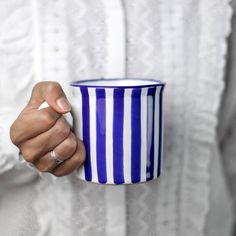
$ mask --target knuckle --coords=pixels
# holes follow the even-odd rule
[[[86,159],[85,154],[86,153],[82,153],[80,156],[80,165],[84,163]]]
[[[25,160],[26,161],[32,163],[35,161],[36,155],[32,150],[28,148],[27,149],[23,149],[22,147],[21,151],[22,155]]]
[[[47,166],[41,165],[40,166],[36,166],[37,169],[41,172],[49,172],[50,170],[51,169]]]
[[[56,120],[49,112],[46,111],[42,113],[40,118],[43,124],[44,124],[48,127],[51,127],[55,124]]]
[[[48,82],[40,81],[42,82],[39,82],[34,85],[32,90],[32,94],[33,94],[39,90],[40,90],[41,87],[46,83]]]
[[[45,88],[47,91],[47,93],[56,93],[61,90],[62,90],[62,88],[60,84],[58,82],[54,81],[43,81],[36,83],[33,88],[32,92],[33,94],[38,91],[39,91],[43,88]]]
[[[50,89],[52,87],[61,87],[59,83],[55,81],[41,81],[37,83],[36,83],[33,88],[34,89],[32,90],[37,89],[45,85]]]
[[[57,125],[56,130],[57,135],[59,135],[61,137],[66,137],[68,136],[70,132],[70,128],[68,124],[66,124],[66,122],[62,120],[60,120]]]
[[[76,156],[76,162],[78,166],[82,165],[84,162],[86,158],[85,148],[83,143],[81,142],[79,145],[79,150]]]
[[[62,89],[61,85],[57,82],[53,81],[49,81],[51,82],[48,82],[47,87],[48,92],[51,93],[57,92],[58,90],[62,90]]]
[[[22,134],[24,131],[22,127],[22,122],[24,122],[22,119],[19,123],[19,118],[17,118],[12,124],[10,128],[10,129],[9,133],[10,137],[11,140],[14,145],[19,146],[19,145],[22,140]]]
[[[82,155],[78,154],[77,155],[75,161],[75,166],[78,168],[84,163],[85,159]]]
[[[16,133],[14,122],[10,128],[10,138],[13,144],[17,145],[18,143],[17,131]]]
[[[70,135],[72,136],[68,137],[64,142],[66,143],[64,143],[66,148],[71,150],[72,148],[74,151],[77,146],[77,142],[75,138],[73,137],[75,136]]]
[[[40,86],[41,88],[41,85],[45,82],[40,82],[36,83],[33,87],[33,91],[37,90]]]

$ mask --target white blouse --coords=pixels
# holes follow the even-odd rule
[[[236,130],[232,131],[231,136],[227,136],[227,130],[235,123],[233,118],[236,110],[234,92],[229,90],[224,81],[227,46],[227,38],[231,30],[232,8],[227,0],[157,0],[18,0],[0,1],[0,175],[0,235],[37,235],[136,236],[171,236],[230,235],[233,221],[232,207],[234,202],[230,197],[226,177],[232,181],[236,172],[236,162],[233,157],[236,151],[232,148]],[[37,171],[20,162],[18,158],[18,149],[11,144],[9,133],[10,126],[27,102],[33,85],[39,81],[54,80],[61,83],[69,97],[68,85],[69,81],[97,77],[136,77],[160,79],[166,82],[165,99],[164,165],[162,177],[156,181],[138,185],[126,186],[105,186],[88,183],[79,180],[75,173],[55,181],[47,174],[39,175]],[[217,114],[228,114],[227,122]],[[231,194],[236,187],[231,184]],[[223,166],[229,174],[225,176]],[[221,102],[226,105],[220,110]],[[227,104],[231,104],[231,109],[227,109]],[[221,157],[226,165],[222,166]],[[220,142],[223,146],[220,153]],[[228,82],[232,84],[231,76]]]

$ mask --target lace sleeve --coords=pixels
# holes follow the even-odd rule
[[[231,192],[232,196],[232,200],[234,201],[235,209],[236,211],[236,95],[235,91],[236,87],[236,69],[235,65],[236,61],[236,46],[235,42],[236,38],[236,1],[233,0],[232,5],[234,9],[234,12],[232,20],[232,33],[229,39],[229,46],[228,63],[226,73],[226,85],[224,95],[221,106],[220,115],[219,113],[220,120],[218,132],[220,145],[221,145],[221,150],[222,160],[224,165],[225,171]]]
[[[0,174],[1,174],[13,168],[18,162],[17,158],[18,156],[18,150],[11,142],[9,135],[9,130],[14,116],[13,113],[12,113],[1,108],[0,113]]]
[[[32,23],[31,11],[29,1],[20,0],[18,1],[7,1],[0,4],[0,81],[0,174],[12,169],[18,163],[18,150],[11,142],[9,135],[10,126],[17,117],[21,110],[26,104],[30,94],[33,82],[34,75],[32,63],[33,63],[33,56]]]

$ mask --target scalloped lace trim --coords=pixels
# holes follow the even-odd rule
[[[128,235],[162,235],[164,231],[166,235],[177,235],[181,236],[188,235],[194,236],[204,235],[206,216],[209,210],[209,196],[210,192],[209,179],[209,166],[211,159],[211,146],[214,141],[217,122],[217,114],[224,85],[223,78],[223,71],[227,46],[226,39],[230,32],[230,22],[232,11],[229,0],[191,1],[180,0],[171,3],[140,0],[125,0],[126,9],[130,15],[128,19],[128,75],[133,76],[151,77],[164,80],[167,84],[165,92],[165,124],[164,165],[162,177],[157,181],[140,186],[127,186],[127,193]],[[145,201],[156,206],[154,211]],[[156,195],[156,201],[150,196]],[[141,35],[140,39],[136,40],[137,35]],[[150,229],[150,225],[157,225],[151,229]],[[152,23],[156,28],[150,27]]]
[[[181,197],[182,201],[183,215],[179,235],[203,235],[207,214],[209,210],[209,197],[210,193],[209,180],[209,167],[211,160],[211,156],[210,147],[214,140],[216,133],[217,120],[216,119],[222,93],[224,88],[223,75],[223,70],[226,61],[225,57],[227,49],[227,38],[231,30],[230,23],[233,11],[230,5],[230,0],[221,1],[208,1],[208,4],[202,0],[200,7],[204,7],[203,12],[205,13],[204,22],[204,31],[208,31],[211,35],[211,37],[203,32],[201,36],[201,40],[202,54],[199,55],[201,68],[196,83],[196,90],[199,90],[199,95],[207,98],[209,92],[214,101],[205,101],[202,99],[197,99],[196,104],[196,110],[192,115],[193,122],[198,129],[189,127],[189,131],[187,143],[189,147],[184,160],[185,165],[183,170],[182,183],[182,192]],[[214,20],[216,15],[223,18],[216,28]],[[214,66],[209,65],[209,69],[205,68],[204,63],[214,63],[215,58],[219,59]],[[215,6],[215,10],[214,14],[208,14],[208,9],[213,9]],[[206,82],[206,78],[214,78],[214,81],[208,79]],[[210,37],[213,42],[208,42]]]

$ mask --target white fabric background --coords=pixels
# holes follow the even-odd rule
[[[233,194],[235,170],[234,130],[229,138],[224,135],[227,128],[234,124],[231,118],[226,122],[223,115],[219,123],[218,114],[223,96],[230,101],[234,93],[225,88],[224,78],[227,48],[227,38],[231,31],[231,23],[232,9],[228,0],[157,0],[138,0],[114,1],[113,5],[106,0],[18,0],[0,1],[0,151],[1,155],[0,162],[1,171],[0,186],[0,226],[2,235],[119,235],[164,236],[205,235],[229,235],[232,221],[231,202],[225,182],[225,176],[229,177]],[[61,83],[69,95],[67,82],[84,78],[104,77],[113,75],[160,78],[167,83],[165,94],[165,134],[163,175],[159,180],[142,185],[123,187],[112,187],[93,185],[78,180],[75,175],[60,179],[54,183],[43,177],[39,177],[35,171],[19,163],[17,159],[17,149],[10,143],[9,134],[10,125],[27,101],[32,87],[37,82],[43,80],[55,80]],[[225,124],[219,129],[223,151],[220,155],[216,128],[222,124],[222,119]],[[228,85],[233,83],[233,72],[227,77]],[[222,170],[221,158],[222,156],[227,168]],[[117,31],[111,26],[110,18],[116,25]],[[116,200],[114,195],[123,197]],[[228,114],[223,109],[222,114]],[[225,170],[230,174],[224,175]]]

